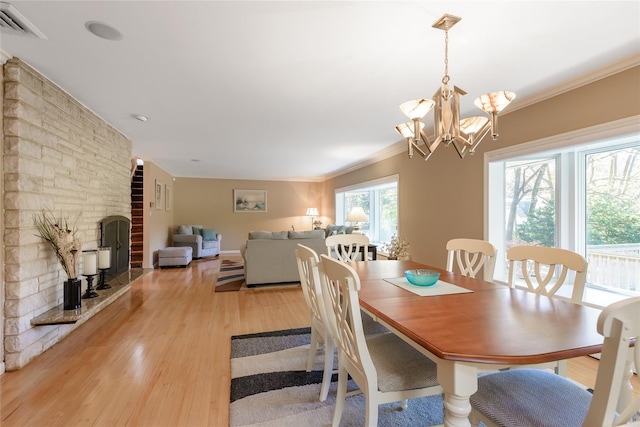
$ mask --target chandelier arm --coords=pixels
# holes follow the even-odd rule
[[[466,139],[460,136],[458,136],[453,140],[451,145],[453,145],[460,158],[463,159],[469,151],[469,146]]]
[[[494,141],[498,139],[499,134],[498,133],[498,114],[497,112],[493,112],[489,115],[491,116],[491,120],[490,121],[491,125],[492,137]]]
[[[489,120],[485,125],[473,134],[470,139],[470,144],[472,147],[472,151],[475,151],[475,149],[488,133],[492,128],[492,124]]]
[[[413,143],[412,138],[406,138],[408,146],[408,157],[411,159],[413,156]]]
[[[420,137],[424,142],[427,146],[432,144],[428,136],[424,131],[425,130],[420,130]]]
[[[426,157],[427,155],[419,146],[412,142],[411,141],[412,146],[412,150],[414,149],[419,152],[421,156]]]
[[[424,142],[426,147],[429,152],[429,154],[425,157],[425,161],[433,154],[438,147],[441,141],[441,140],[437,139],[432,142],[431,143],[427,135],[424,131],[420,132],[421,137]]]
[[[487,121],[481,128],[474,132],[467,133],[461,130],[459,135],[463,135],[459,141],[469,146],[474,147],[478,145],[481,141],[487,134],[492,127],[491,122]]]

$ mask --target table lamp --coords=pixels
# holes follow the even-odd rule
[[[315,217],[319,216],[319,213],[317,208],[313,207],[306,209],[306,216],[311,216],[312,218],[312,231],[313,229],[314,224],[315,220]]]
[[[345,219],[347,221],[354,222],[354,229],[353,234],[362,234],[360,231],[360,222],[368,222],[369,218],[367,214],[364,211],[362,207],[354,207]]]

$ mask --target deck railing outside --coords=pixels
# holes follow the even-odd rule
[[[587,247],[587,258],[589,263],[587,277],[587,284],[600,287],[605,287],[623,291],[640,292],[640,243],[635,244],[605,245],[592,245]]]

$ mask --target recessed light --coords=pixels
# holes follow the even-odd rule
[[[93,34],[99,37],[107,40],[116,41],[121,40],[123,37],[121,33],[116,29],[104,23],[99,22],[95,21],[89,21],[85,23],[85,28]]]
[[[197,159],[190,159],[191,162],[198,162],[201,160]]]
[[[136,114],[132,114],[132,117],[142,122],[146,122],[148,119],[147,117],[142,115]]]

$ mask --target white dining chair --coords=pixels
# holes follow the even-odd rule
[[[604,309],[598,318],[597,331],[605,337],[598,369],[593,395],[575,383],[560,376],[541,370],[508,370],[481,376],[478,380],[478,391],[470,397],[472,408],[472,424],[476,426],[480,420],[487,426],[556,427],[569,427],[616,426],[625,425],[631,419],[640,415],[640,398],[633,399],[628,382],[631,375],[630,366],[632,361],[640,367],[640,345],[628,347],[634,338],[637,345],[640,332],[640,297],[634,297],[612,304]],[[621,400],[621,389],[625,391]],[[637,419],[634,425],[640,425]]]
[[[487,241],[483,240],[463,238],[458,238],[447,241],[446,248],[448,252],[446,270],[454,273],[454,261],[461,274],[474,278],[482,268],[483,270],[483,280],[484,280],[492,283],[495,269],[497,250],[494,245]]]
[[[322,291],[331,329],[338,349],[338,387],[333,422],[333,426],[338,427],[345,404],[348,377],[351,376],[365,396],[366,407],[365,426],[376,426],[378,417],[378,405],[403,400],[402,407],[406,408],[408,399],[443,393],[437,381],[437,365],[393,333],[380,334],[364,337],[358,294],[360,283],[357,273],[347,264],[323,254],[319,266]]]
[[[369,261],[369,256],[368,247],[370,243],[369,239],[366,235],[356,234],[338,234],[327,237],[325,241],[327,249],[327,255],[334,257],[344,262],[355,261],[360,260],[360,255],[363,254],[362,259],[364,261]]]
[[[324,354],[323,376],[320,394],[320,401],[326,400],[330,386],[332,374],[337,373],[333,369],[335,353],[336,348],[331,330],[328,324],[327,313],[324,306],[318,268],[319,259],[317,253],[312,249],[299,243],[295,252],[302,290],[310,312],[311,337],[310,348],[306,366],[306,372],[312,372],[317,354],[320,350]],[[365,335],[371,335],[383,333],[389,333],[389,330],[366,314],[362,313],[363,328]]]
[[[328,322],[321,291],[318,269],[318,256],[314,250],[299,243],[295,252],[302,290],[311,314],[311,336],[310,349],[306,367],[307,373],[312,370],[318,350],[322,349],[324,353],[324,363],[322,384],[320,394],[320,401],[326,400],[333,372],[333,367],[335,348],[333,337]]]
[[[538,246],[514,246],[507,251],[507,258],[509,262],[508,286],[514,287],[516,273],[525,282],[528,291],[547,296],[553,296],[563,286],[570,270],[574,276],[573,287],[571,297],[572,302],[578,304],[582,303],[587,272],[588,262],[583,256],[570,250]]]
[[[572,251],[564,249],[538,246],[517,246],[510,248],[507,252],[507,258],[509,262],[509,270],[508,283],[509,287],[514,287],[516,282],[516,274],[524,282],[528,291],[552,298],[565,283],[570,271],[573,275],[573,281],[571,297],[571,302],[578,304],[582,303],[587,272],[588,262],[583,256]],[[567,373],[567,364],[565,359],[551,364],[537,365],[541,368],[553,367],[557,374],[566,377]]]

